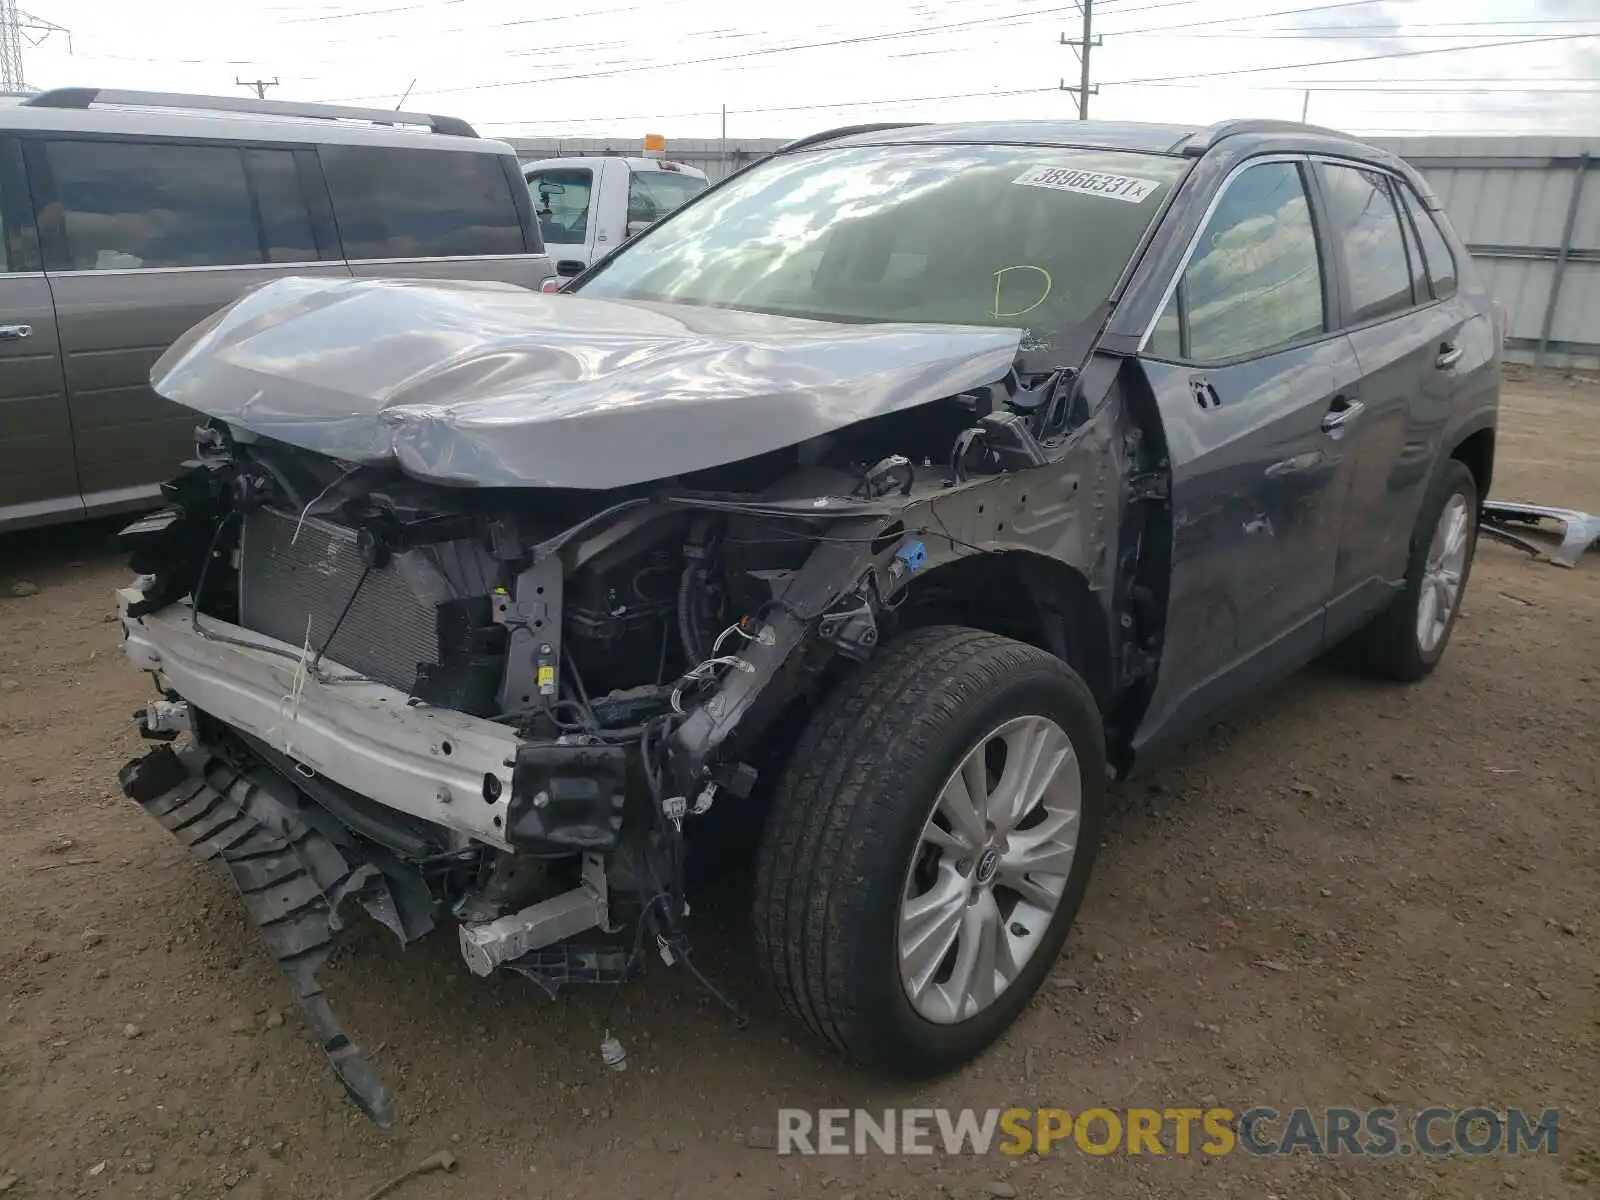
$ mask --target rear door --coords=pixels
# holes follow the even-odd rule
[[[195,412],[158,397],[149,386],[150,367],[176,336],[247,290],[283,274],[349,274],[341,260],[321,261],[294,148],[192,141],[97,137],[75,133],[29,137],[24,148],[39,210],[42,251],[57,310],[79,480],[88,512],[140,507],[156,496],[159,484],[193,453]]]
[[[468,150],[324,144],[319,152],[346,260],[355,276],[498,280],[536,289],[552,272],[540,249],[527,189],[514,157]]]
[[[1348,460],[1340,440],[1324,430],[1326,419],[1352,400],[1358,377],[1354,353],[1334,321],[1333,276],[1325,267],[1310,201],[1307,163],[1292,157],[1247,162],[1226,180],[1147,341],[1142,363],[1165,427],[1171,466],[1173,541],[1167,624],[1159,678],[1137,742],[1163,740],[1209,721],[1219,709],[1263,683],[1300,665],[1317,650],[1334,575]]]
[[[597,238],[601,231],[599,172],[587,166],[549,166],[528,171],[526,180],[546,253],[555,265],[556,273],[563,276],[576,275],[596,258]],[[608,236],[606,245],[598,248],[603,252],[612,244]]]
[[[82,512],[65,387],[51,293],[41,265],[33,213],[17,138],[0,137],[0,529],[71,519]]]
[[[1415,227],[1405,208],[1406,184],[1384,171],[1352,162],[1319,160],[1316,169],[1327,214],[1329,238],[1342,268],[1344,322],[1362,374],[1357,409],[1345,415],[1345,448],[1353,459],[1340,536],[1328,635],[1335,638],[1356,627],[1391,598],[1405,570],[1410,537],[1452,407],[1465,352],[1463,330],[1476,314],[1455,296],[1434,299]]]

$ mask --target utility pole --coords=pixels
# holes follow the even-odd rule
[[[1301,115],[1301,124],[1306,123],[1308,118],[1312,92],[1311,89],[1305,89]]]
[[[258,99],[264,99],[266,88],[280,86],[277,76],[270,80],[259,79],[251,81],[240,80],[236,75],[236,86],[252,89],[255,93]]]
[[[65,27],[32,15],[18,8],[16,0],[0,0],[0,94],[21,94],[30,91],[26,83],[22,53],[24,42],[36,47],[52,33],[59,32],[67,36],[69,54],[71,50],[71,31]]]
[[[1092,0],[1076,0],[1082,13],[1082,34],[1080,39],[1069,39],[1064,32],[1060,38],[1061,44],[1071,48],[1080,61],[1080,80],[1077,88],[1068,88],[1064,79],[1060,82],[1062,91],[1076,91],[1079,120],[1088,120],[1088,99],[1091,94],[1098,94],[1098,86],[1091,86],[1090,59],[1091,48],[1101,45],[1103,39],[1092,35]]]

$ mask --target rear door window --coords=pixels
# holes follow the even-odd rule
[[[643,222],[652,223],[667,215],[705,189],[707,181],[682,173],[663,170],[631,171],[630,178],[627,223]]]
[[[1246,168],[1228,184],[1200,237],[1169,304],[1157,322],[1148,347],[1152,354],[1200,363],[1217,363],[1260,355],[1316,337],[1325,330],[1324,287],[1315,234],[1300,167],[1294,162],[1268,162]]]
[[[1350,294],[1350,323],[1362,323],[1405,310],[1412,305],[1411,283],[1399,219],[1384,173],[1370,168],[1323,163],[1318,166],[1328,199],[1331,239],[1343,255]]]
[[[511,179],[498,156],[460,151],[381,148],[325,145],[319,149],[347,259],[420,258],[519,254],[526,251]]]
[[[67,268],[82,271],[252,264],[264,261],[262,240],[240,148],[227,146],[83,140],[50,141],[44,148],[65,233]]]
[[[548,244],[576,244],[585,242],[594,185],[593,171],[581,168],[551,168],[529,174],[527,178],[530,194],[543,239]]]
[[[1397,183],[1396,188],[1420,238],[1427,276],[1434,298],[1444,299],[1454,295],[1457,285],[1454,258],[1433,214],[1423,207],[1408,185]]]

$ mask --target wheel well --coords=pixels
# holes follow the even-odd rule
[[[1009,551],[963,558],[926,572],[915,581],[904,603],[897,610],[900,630],[936,624],[959,624],[1010,637],[1057,655],[1074,668],[1089,687],[1104,712],[1113,700],[1112,642],[1107,617],[1084,577],[1065,563],[1024,551]]]
[[[1449,456],[1464,463],[1473,474],[1480,502],[1487,499],[1492,481],[1495,441],[1495,429],[1486,428],[1477,431],[1459,442]]]

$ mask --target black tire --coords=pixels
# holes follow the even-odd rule
[[[1423,501],[1411,539],[1404,587],[1391,605],[1351,639],[1360,665],[1372,675],[1401,682],[1416,682],[1431,673],[1443,656],[1464,600],[1476,547],[1480,501],[1474,476],[1465,464],[1452,458],[1444,463]],[[1418,636],[1418,610],[1427,558],[1437,524],[1452,496],[1465,498],[1469,520],[1467,553],[1455,606],[1437,646],[1424,651]]]
[[[1056,961],[1085,891],[1098,845],[1106,784],[1104,733],[1098,708],[1086,684],[1061,660],[1020,642],[968,628],[936,627],[915,632],[884,648],[869,666],[841,684],[807,725],[774,798],[758,856],[754,910],[755,942],[763,971],[791,1017],[861,1066],[907,1077],[927,1077],[954,1069],[980,1053],[1016,1019]],[[1068,736],[1079,764],[1082,796],[1077,848],[1056,912],[1037,948],[1008,988],[977,1014],[956,1024],[935,1024],[915,1012],[900,981],[897,923],[909,864],[942,786],[971,747],[1006,720],[1023,715],[1049,716]]]

